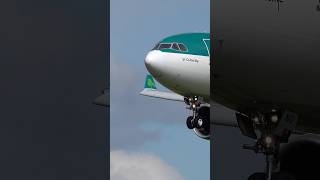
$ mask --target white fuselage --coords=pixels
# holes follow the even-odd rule
[[[179,53],[163,52],[159,50],[151,50],[147,55],[145,59],[145,63],[148,70],[154,77],[160,83],[167,88],[183,96],[200,96],[204,98],[208,103],[210,96],[210,60],[209,56],[204,56],[187,54]]]

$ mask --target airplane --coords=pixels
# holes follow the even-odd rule
[[[263,35],[253,38],[242,38],[231,24],[223,24],[221,20],[217,26],[211,38],[209,33],[188,33],[171,36],[163,39],[146,55],[145,66],[151,75],[147,75],[144,89],[140,93],[141,95],[164,99],[184,102],[194,114],[186,119],[187,127],[194,130],[195,134],[204,139],[210,139],[210,124],[238,127],[243,135],[253,139],[253,145],[244,145],[243,148],[251,150],[256,153],[264,153],[266,164],[265,172],[252,173],[247,180],[297,180],[304,179],[308,174],[317,175],[317,166],[312,166],[310,162],[320,163],[320,136],[316,135],[320,132],[318,120],[320,116],[319,106],[320,88],[317,83],[320,76],[318,68],[312,66],[319,60],[316,55],[320,46],[320,36],[310,41],[310,34],[304,37],[300,34],[296,39],[292,36],[280,36],[276,33],[270,33],[262,28],[258,30]],[[235,111],[236,119],[222,120],[210,118],[210,103],[220,104]],[[173,92],[161,92],[156,89],[153,77],[165,87]],[[258,29],[251,28],[250,33],[242,34],[249,37]],[[213,42],[214,48],[210,49],[210,38]],[[283,34],[287,31],[278,29],[278,33]],[[307,49],[302,49],[299,45],[303,45]],[[318,31],[320,33],[320,26],[316,26]],[[213,56],[210,63],[210,52]],[[299,164],[297,160],[304,162]],[[303,59],[308,63],[303,63]]]
[[[317,165],[320,161],[320,107],[320,77],[319,64],[320,36],[320,2],[316,0],[301,1],[297,0],[283,1],[278,0],[260,1],[244,0],[240,1],[234,0],[222,0],[212,2],[211,32],[212,46],[210,85],[211,83],[211,100],[235,111],[236,119],[228,121],[240,129],[241,134],[254,140],[253,145],[244,145],[243,149],[249,149],[256,153],[261,153],[265,155],[265,172],[255,173],[249,176],[248,180],[282,179],[295,180],[306,179],[320,179]],[[217,119],[213,119],[214,123],[224,123]]]
[[[186,122],[188,129],[193,129],[196,135],[204,139],[210,140],[210,58],[210,33],[186,33],[171,36],[163,39],[148,53],[145,59],[145,64],[147,69],[151,75],[146,75],[145,88],[140,93],[141,95],[164,99],[183,102],[187,105],[188,109],[192,110],[192,115],[187,118]],[[154,78],[161,84],[174,92],[163,92],[156,89],[155,83]]]

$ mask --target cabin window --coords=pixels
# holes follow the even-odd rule
[[[165,49],[170,49],[172,44],[170,43],[163,43],[161,44],[160,45],[158,49],[160,50]]]
[[[181,43],[178,44],[181,51],[187,51],[187,49],[185,45]]]
[[[172,48],[173,49],[179,51],[180,50],[177,43],[173,43]]]

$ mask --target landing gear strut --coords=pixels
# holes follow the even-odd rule
[[[266,166],[265,173],[256,173],[250,176],[247,180],[270,180],[275,179],[271,177],[279,176],[274,172],[278,171],[279,160],[278,156],[281,143],[287,143],[291,133],[294,129],[296,125],[297,121],[297,115],[291,112],[285,110],[271,109],[267,110],[252,112],[248,116],[238,113],[236,113],[238,124],[243,135],[256,139],[255,144],[251,145],[244,145],[242,148],[252,150],[256,153],[261,153],[265,154],[266,160]]]
[[[189,106],[188,109],[192,110],[192,116],[190,116],[188,117],[186,122],[187,126],[190,129],[194,129],[192,128],[198,127],[202,125],[203,125],[203,121],[201,117],[199,117],[198,112],[201,104],[200,100],[198,96],[194,96],[191,98],[185,97],[184,99],[185,103]]]

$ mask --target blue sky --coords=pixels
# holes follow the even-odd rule
[[[156,174],[160,169],[166,172],[177,173],[175,177],[188,180],[192,180],[196,179],[203,180],[209,179],[210,175],[210,151],[209,142],[199,138],[190,130],[185,126],[185,120],[189,113],[184,104],[180,103],[143,97],[137,94],[142,90],[147,72],[144,63],[144,58],[146,54],[158,41],[167,36],[180,33],[191,32],[210,32],[210,0],[204,0],[200,1],[192,0],[163,0],[159,1],[151,0],[111,0],[111,38],[110,42],[111,46],[110,53],[111,80],[110,85],[111,89],[111,105],[110,109],[111,119],[111,152],[122,152],[111,154],[111,174],[116,173],[120,166],[118,162],[124,159],[115,155],[126,153],[130,159],[139,159],[147,164],[151,161],[155,160],[154,167],[159,167],[156,173],[154,169],[150,170]],[[110,176],[115,180],[122,180],[126,179],[124,175],[118,175]],[[128,179],[133,179],[139,175],[133,174]],[[143,156],[148,160],[141,160]],[[165,89],[158,84],[161,89]],[[147,158],[150,156],[154,158]],[[126,157],[126,155],[120,155]]]

